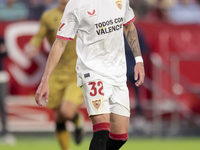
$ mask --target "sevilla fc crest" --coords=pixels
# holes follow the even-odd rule
[[[119,0],[115,1],[116,4],[119,9],[122,10],[122,0]]]
[[[93,101],[92,102],[94,107],[97,109],[99,108],[101,104],[101,100],[95,100]]]

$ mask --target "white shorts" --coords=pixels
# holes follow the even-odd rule
[[[130,111],[129,92],[126,84],[118,86],[111,85],[104,82],[100,80],[96,80],[85,84],[81,87],[81,89],[85,99],[87,109],[89,116],[94,115],[110,113],[112,113],[124,116],[130,117]]]

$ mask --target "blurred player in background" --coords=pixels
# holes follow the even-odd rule
[[[3,144],[7,144],[11,145],[15,144],[15,138],[9,132],[7,126],[7,114],[6,110],[5,99],[8,93],[8,86],[9,76],[7,72],[3,70],[3,66],[2,61],[7,55],[7,50],[3,39],[1,37],[0,40],[0,106],[1,122],[2,126],[1,137],[1,143]]]
[[[77,80],[75,68],[77,57],[75,50],[75,42],[70,42],[66,45],[65,50],[57,66],[52,74],[50,81],[50,95],[48,101],[48,105],[47,103],[48,108],[53,109],[55,113],[56,130],[56,134],[61,146],[63,150],[70,150],[70,134],[65,125],[65,121],[72,121],[75,125],[76,129],[75,130],[75,140],[77,144],[81,142],[83,135],[83,118],[78,111],[79,106],[83,103],[81,90],[77,86]],[[40,28],[38,33],[32,38],[28,47],[30,48],[26,49],[26,54],[30,57],[32,57],[38,53],[41,45],[45,35],[52,46],[56,38],[56,35],[59,25],[65,7],[69,0],[58,0],[58,6],[43,13],[40,23]]]
[[[35,95],[35,99],[38,105],[42,107],[41,99],[44,95],[47,102],[49,90],[49,79],[63,52],[66,45],[71,40],[73,41],[77,34],[77,43],[76,50],[78,57],[76,68],[78,80],[78,86],[80,86],[84,96],[88,112],[93,124],[93,136],[91,141],[89,150],[119,150],[126,142],[128,138],[128,133],[130,113],[130,105],[128,88],[126,82],[126,66],[123,31],[136,60],[135,73],[136,86],[140,86],[144,81],[144,68],[136,29],[133,23],[135,16],[129,5],[129,0],[70,0],[65,9],[57,35],[57,38],[53,45],[47,61],[47,63],[43,77]]]

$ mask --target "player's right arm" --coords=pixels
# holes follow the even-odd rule
[[[56,39],[53,45],[49,54],[45,70],[40,84],[37,90],[35,95],[35,99],[36,103],[40,106],[42,106],[41,100],[43,96],[45,97],[45,101],[48,102],[49,88],[49,84],[48,86],[50,76],[52,73],[55,67],[60,59],[61,56],[65,49],[66,43],[67,45],[67,40],[57,39]]]
[[[28,46],[26,48],[25,53],[28,57],[32,57],[38,54],[40,50],[40,47],[46,35],[48,30],[46,21],[45,21],[46,19],[45,18],[47,17],[46,12],[44,12],[41,17],[40,22],[40,26],[39,30],[36,35],[33,36],[30,41]]]

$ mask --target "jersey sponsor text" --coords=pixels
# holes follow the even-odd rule
[[[120,18],[116,18],[112,20],[112,19],[105,21],[95,24],[96,29],[96,33],[99,35],[110,33],[114,31],[117,31],[123,27],[123,19],[121,16]]]

